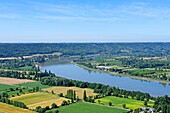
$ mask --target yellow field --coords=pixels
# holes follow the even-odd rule
[[[42,89],[50,92],[53,90],[56,94],[64,93],[62,94],[66,95],[67,93],[67,92],[69,89],[77,91],[76,92],[76,98],[78,96],[81,100],[83,97],[83,93],[85,89],[86,91],[87,96],[94,96],[98,94],[94,93],[93,94],[94,90],[93,89],[85,88],[71,87],[67,87],[57,86],[55,87],[48,88]]]
[[[14,84],[20,84],[30,82],[36,82],[32,80],[22,79],[18,79],[12,78],[0,77],[0,83],[3,84],[13,85]]]
[[[48,106],[50,107],[52,103],[56,103],[58,106],[61,105],[61,104],[63,100],[69,100],[64,98],[59,97],[56,95],[44,92],[37,92],[35,93],[25,94],[25,95],[9,98],[12,100],[14,100],[22,102],[26,104],[28,108],[29,107],[31,109],[33,109],[38,106],[44,107]]]
[[[33,113],[33,111],[28,110],[19,108],[14,106],[3,103],[0,102],[0,112],[5,113]]]
[[[70,100],[65,98],[60,97],[56,99],[53,99],[40,102],[33,104],[28,105],[28,106],[30,109],[34,109],[38,106],[44,107],[49,106],[50,108],[52,104],[55,103],[58,105],[56,106],[60,106],[63,101],[63,100],[67,100],[65,101]]]

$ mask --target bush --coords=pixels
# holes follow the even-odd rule
[[[45,108],[46,110],[50,110],[49,106],[46,106]]]
[[[54,108],[58,108],[58,107],[54,102],[51,106],[52,110]]]
[[[44,108],[40,108],[38,112],[41,113],[45,113],[46,109]]]
[[[54,110],[53,113],[59,113],[59,111],[58,110]]]
[[[126,108],[126,104],[122,104],[122,107],[125,108]]]
[[[113,103],[109,102],[109,106],[112,106],[112,104]]]

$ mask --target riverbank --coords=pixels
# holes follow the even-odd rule
[[[115,75],[127,77],[139,80],[147,81],[154,82],[158,82],[164,84],[170,84],[170,81],[167,81],[155,79],[144,77],[133,76],[128,74],[121,74],[114,72],[105,71],[97,69],[91,68],[89,68],[83,65],[81,65],[75,62],[71,62],[71,63],[76,65],[87,70],[99,72],[106,73],[113,75]]]

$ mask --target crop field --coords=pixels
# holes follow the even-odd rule
[[[50,106],[54,103],[58,106],[60,106],[63,101],[66,100],[66,101],[70,99],[68,99],[60,97],[59,98],[48,100],[40,102],[33,104],[27,106],[31,109],[34,109],[38,106],[45,107],[47,106],[52,107]]]
[[[0,112],[3,113],[12,113],[10,112],[15,113],[34,113],[34,112],[26,109],[22,109],[14,106],[3,103],[0,102]]]
[[[134,109],[138,108],[142,106],[144,106],[144,102],[142,101],[135,100],[130,98],[121,98],[112,96],[109,96],[99,99],[96,99],[95,102],[98,103],[98,100],[100,100],[100,103],[103,104],[109,105],[109,102],[112,102],[113,105],[116,106],[122,107],[122,104],[126,104],[126,108],[130,109]],[[149,106],[153,106],[153,102],[149,102],[148,105]]]
[[[57,105],[61,105],[62,101],[65,100],[69,100],[64,98],[59,97],[56,95],[44,92],[35,92],[37,93],[32,93],[19,96],[10,98],[12,100],[19,101],[24,103],[31,109],[33,109],[38,106],[44,107],[49,106],[51,106],[52,103],[56,103]]]
[[[85,88],[71,87],[65,87],[57,86],[55,87],[48,88],[42,89],[50,92],[53,90],[56,94],[64,93],[62,94],[66,95],[67,93],[67,92],[69,89],[77,91],[76,92],[76,96],[78,96],[81,100],[83,97],[83,93],[85,89],[86,91],[87,96],[94,96],[98,94],[94,93],[92,92],[94,92],[93,89]]]
[[[0,84],[9,84],[7,85],[20,84],[30,82],[34,82],[36,81],[30,80],[22,79],[8,78],[4,77],[0,77]]]
[[[77,103],[75,103],[70,105],[57,108],[58,109],[60,113],[123,113],[127,112],[126,110],[113,108],[111,107],[102,106],[94,104],[85,103],[81,102]],[[50,112],[49,110],[47,113]],[[51,111],[53,111],[52,109]]]
[[[17,86],[8,85],[6,84],[1,84],[0,82],[0,91],[6,90],[10,88],[16,88]]]
[[[28,83],[19,84],[22,86],[34,88],[32,87],[39,87],[40,89],[43,88],[48,88],[52,86],[43,85],[39,82],[26,82]]]

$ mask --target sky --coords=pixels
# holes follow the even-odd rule
[[[0,42],[64,42],[170,42],[170,0],[0,0]]]

